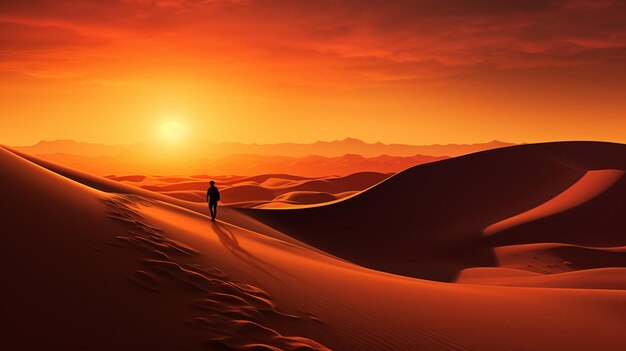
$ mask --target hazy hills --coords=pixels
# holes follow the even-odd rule
[[[393,156],[382,156],[367,158],[352,154],[336,157],[311,156],[299,157],[247,155],[231,155],[213,159],[186,159],[175,161],[158,162],[139,158],[134,155],[118,156],[107,156],[91,157],[60,153],[52,154],[36,155],[44,160],[64,165],[76,169],[100,175],[124,175],[135,174],[168,175],[247,175],[275,173],[282,173],[313,177],[333,175],[346,175],[363,171],[370,171],[384,173],[395,173],[416,165],[447,158],[445,157],[424,156],[420,155],[405,157]]]
[[[103,175],[153,174],[166,175],[180,174],[237,175],[252,175],[266,173],[283,173],[306,176],[346,175],[357,172],[370,171],[385,173],[395,173],[416,165],[439,160],[449,157],[512,145],[513,144],[496,141],[477,144],[419,145],[368,143],[352,138],[336,141],[320,141],[308,144],[287,143],[273,144],[218,143],[198,142],[169,147],[166,145],[146,142],[124,145],[109,145],[80,142],[69,140],[41,141],[34,145],[13,147],[15,150],[37,156],[43,159],[92,173]]]
[[[366,157],[373,157],[382,155],[399,156],[427,155],[434,156],[448,156],[452,157],[479,151],[514,145],[514,144],[495,140],[487,143],[468,144],[422,145],[367,143],[361,140],[352,138],[347,138],[342,140],[328,141],[319,141],[307,144],[295,143],[261,144],[248,144],[232,142],[215,143],[209,142],[195,142],[188,148],[192,154],[200,154],[204,156],[218,157],[236,154],[249,154],[269,156],[282,156],[299,157],[313,155],[332,157],[342,156],[346,154],[356,154]],[[41,141],[31,146],[14,146],[13,148],[19,151],[35,155],[58,153],[95,157],[100,156],[111,156],[131,152],[142,153],[155,146],[151,143],[145,142],[123,145],[109,145],[81,142],[70,140],[56,140],[52,141]]]

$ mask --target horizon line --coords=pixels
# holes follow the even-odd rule
[[[239,144],[253,146],[278,145],[284,144],[307,145],[312,145],[318,143],[346,142],[351,141],[361,142],[365,144],[373,145],[380,144],[389,146],[394,145],[419,146],[438,146],[461,145],[474,145],[496,143],[510,144],[514,145],[519,144],[526,144],[530,142],[516,142],[493,139],[488,141],[468,142],[470,143],[456,142],[442,143],[442,142],[427,144],[399,142],[390,142],[376,141],[372,142],[349,136],[342,139],[322,140],[323,139],[309,142],[283,141],[275,142],[254,142],[232,141],[216,141],[197,138],[191,138],[190,143],[225,144]],[[67,142],[82,143],[87,144],[109,146],[130,146],[139,144],[154,143],[155,139],[147,139],[124,143],[107,143],[96,141],[78,140],[80,139],[57,138],[59,139],[41,139],[31,144],[10,144],[0,143],[2,145],[13,147],[26,147],[35,146],[42,143]],[[552,140],[548,141],[540,141],[538,142],[567,141],[580,141],[578,140]],[[186,141],[180,144],[188,144]]]

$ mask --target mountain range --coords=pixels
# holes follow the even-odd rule
[[[312,143],[247,144],[236,142],[223,142],[219,143],[198,141],[190,142],[185,150],[191,155],[198,157],[220,157],[237,154],[249,154],[267,156],[279,156],[300,157],[314,155],[329,157],[335,157],[347,154],[356,154],[366,157],[373,157],[382,155],[401,156],[427,155],[432,156],[446,156],[453,157],[480,151],[514,145],[513,143],[503,142],[495,140],[486,143],[466,144],[441,144],[423,145],[369,143],[353,138],[346,138],[342,140],[328,141],[319,141]],[[12,146],[16,150],[26,153],[36,155],[59,153],[93,157],[100,156],[113,156],[130,153],[142,153],[154,150],[155,142],[140,142],[132,144],[116,145],[109,145],[94,143],[80,142],[72,140],[53,140],[51,141],[41,141],[33,145],[25,146]]]
[[[413,166],[469,153],[508,146],[513,144],[498,141],[476,144],[420,145],[369,143],[353,138],[347,138],[342,140],[332,141],[320,141],[308,144],[289,143],[271,144],[260,144],[195,142],[184,145],[168,147],[161,144],[146,142],[122,145],[109,145],[65,140],[41,141],[31,146],[13,146],[14,150],[36,156],[42,159],[94,174],[107,175],[150,174],[157,175],[252,175],[268,173],[283,173],[313,177],[336,175],[342,176],[358,172],[370,171],[384,173],[395,173]]]

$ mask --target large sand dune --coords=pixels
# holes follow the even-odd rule
[[[626,197],[626,177],[620,177],[626,167],[626,146],[619,144],[583,142],[526,145],[488,151],[415,167],[400,173],[356,196],[329,205],[286,211],[258,209],[240,209],[244,213],[296,238],[330,253],[367,267],[404,275],[451,282],[463,268],[499,265],[494,248],[504,245],[555,242],[594,246],[621,246],[626,244],[623,230],[626,207],[620,205]]]
[[[3,199],[0,223],[2,230],[2,330],[0,349],[133,350],[619,350],[626,342],[623,326],[626,309],[626,291],[619,290],[620,270],[594,270],[575,272],[554,284],[537,278],[527,286],[561,286],[590,281],[585,275],[593,274],[605,289],[556,289],[440,283],[390,274],[364,268],[330,254],[372,267],[392,260],[394,246],[400,259],[413,249],[422,254],[415,259],[441,263],[443,268],[431,266],[437,278],[449,277],[463,267],[494,266],[499,254],[482,231],[488,226],[539,206],[574,185],[589,169],[623,169],[623,146],[604,144],[557,144],[519,147],[478,154],[411,169],[353,197],[329,205],[297,210],[238,210],[222,208],[224,221],[208,222],[204,206],[107,179],[96,177],[0,149],[0,191]],[[598,201],[606,205],[621,180],[581,206]],[[519,244],[517,252],[553,253],[560,246],[531,247]],[[573,154],[589,152],[596,165],[587,164],[559,148],[569,148]],[[597,164],[595,151],[614,154],[618,161]],[[481,276],[502,280],[493,284],[512,285],[510,275],[488,273]],[[410,272],[427,272],[425,263],[405,266]],[[617,254],[624,251],[618,247],[602,249]],[[329,254],[306,244],[320,244]],[[317,242],[310,236],[314,231],[322,238]],[[542,273],[524,273],[529,280]],[[555,160],[559,153],[573,157]],[[431,206],[422,206],[423,200],[432,200]],[[300,226],[295,223],[295,215],[301,216]]]

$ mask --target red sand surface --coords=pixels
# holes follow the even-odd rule
[[[512,147],[415,167],[342,201],[300,209],[240,209],[221,207],[217,223],[208,222],[206,206],[111,180],[89,175],[0,148],[0,189],[3,200],[0,221],[2,232],[2,335],[0,349],[172,350],[621,350],[626,342],[623,329],[626,313],[623,266],[623,221],[624,178],[620,179],[602,193],[570,209],[485,237],[483,228],[541,205],[577,183],[590,169],[625,169],[624,145],[593,143],[562,143]],[[534,259],[549,264],[567,255],[571,271],[550,274],[512,267]],[[362,268],[381,266],[390,272],[426,276],[429,268],[435,278],[467,277],[468,284],[434,282]],[[589,235],[577,229],[592,217],[598,230]],[[537,240],[558,222],[562,232]],[[520,238],[519,231],[532,224],[538,231]]]
[[[548,275],[534,274],[528,271],[502,268],[470,268],[462,272],[457,282],[468,284],[481,284],[511,286],[538,287],[561,288],[596,289],[615,289],[626,290],[626,268],[607,268],[552,274]]]
[[[282,174],[269,174],[247,177],[235,177],[231,179],[221,177],[201,176],[192,177],[126,176],[108,176],[107,178],[136,186],[183,200],[193,202],[206,202],[206,191],[210,180],[215,180],[220,189],[222,204],[240,207],[287,208],[299,205],[306,205],[323,203],[337,200],[366,189],[388,178],[393,174],[388,173],[366,172],[360,172],[345,176],[335,176],[316,178],[311,178]]]

